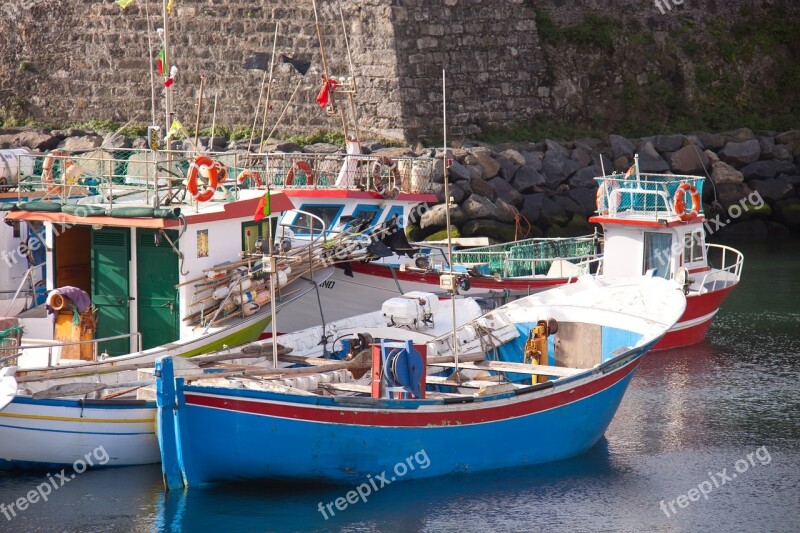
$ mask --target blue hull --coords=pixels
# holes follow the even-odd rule
[[[359,484],[371,479],[393,480],[419,478],[556,461],[583,453],[599,441],[614,415],[646,347],[638,349],[601,371],[588,371],[573,377],[534,387],[522,394],[512,392],[481,400],[450,404],[445,400],[411,401],[379,401],[355,402],[351,399],[311,398],[267,392],[206,387],[184,386],[181,379],[161,383],[166,387],[177,386],[159,399],[174,397],[176,404],[159,410],[159,434],[165,478],[168,487],[195,486],[231,480],[286,480]]]

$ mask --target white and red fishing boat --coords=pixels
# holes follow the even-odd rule
[[[713,319],[725,298],[739,282],[743,263],[743,254],[728,246],[707,243],[704,225],[706,221],[702,206],[703,177],[674,175],[642,174],[637,171],[629,175],[613,174],[598,178],[598,214],[589,220],[593,223],[602,224],[604,231],[604,253],[602,275],[608,277],[638,276],[652,271],[653,275],[678,281],[684,288],[687,299],[686,310],[680,319],[654,348],[665,349],[695,344],[703,340]],[[687,210],[687,198],[692,206]]]

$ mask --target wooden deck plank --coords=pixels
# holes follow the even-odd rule
[[[586,369],[578,369],[552,366],[542,365],[533,365],[518,363],[491,361],[486,362],[476,363],[469,362],[459,363],[459,369],[466,370],[489,370],[503,372],[510,372],[535,375],[539,375],[563,377],[569,377],[584,371]],[[436,363],[428,366],[433,366],[447,368],[455,368],[455,363]]]

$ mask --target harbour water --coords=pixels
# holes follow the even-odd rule
[[[568,461],[516,469],[388,484],[340,512],[334,505],[335,516],[319,510],[356,487],[232,486],[164,493],[159,466],[90,471],[60,480],[46,501],[39,500],[13,516],[0,513],[0,531],[415,531],[800,531],[800,266],[797,261],[798,240],[733,244],[745,253],[743,280],[722,307],[703,345],[652,354],[645,358],[605,437],[589,453]],[[48,479],[48,472],[21,474],[0,473],[0,504],[12,503]],[[387,470],[403,459],[386,450]],[[519,447],[535,440],[538,435],[519,435]],[[478,446],[482,443],[457,442],[453,447]]]

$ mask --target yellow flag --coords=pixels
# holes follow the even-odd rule
[[[185,131],[183,126],[178,119],[173,119],[173,122],[165,138],[169,139],[177,133],[181,133],[185,138],[189,138]]]
[[[166,11],[168,15],[171,14],[173,4],[174,0],[169,0],[166,9]],[[124,1],[126,0],[122,0]]]
[[[116,0],[116,3],[123,9],[124,9],[135,2],[135,0]]]

